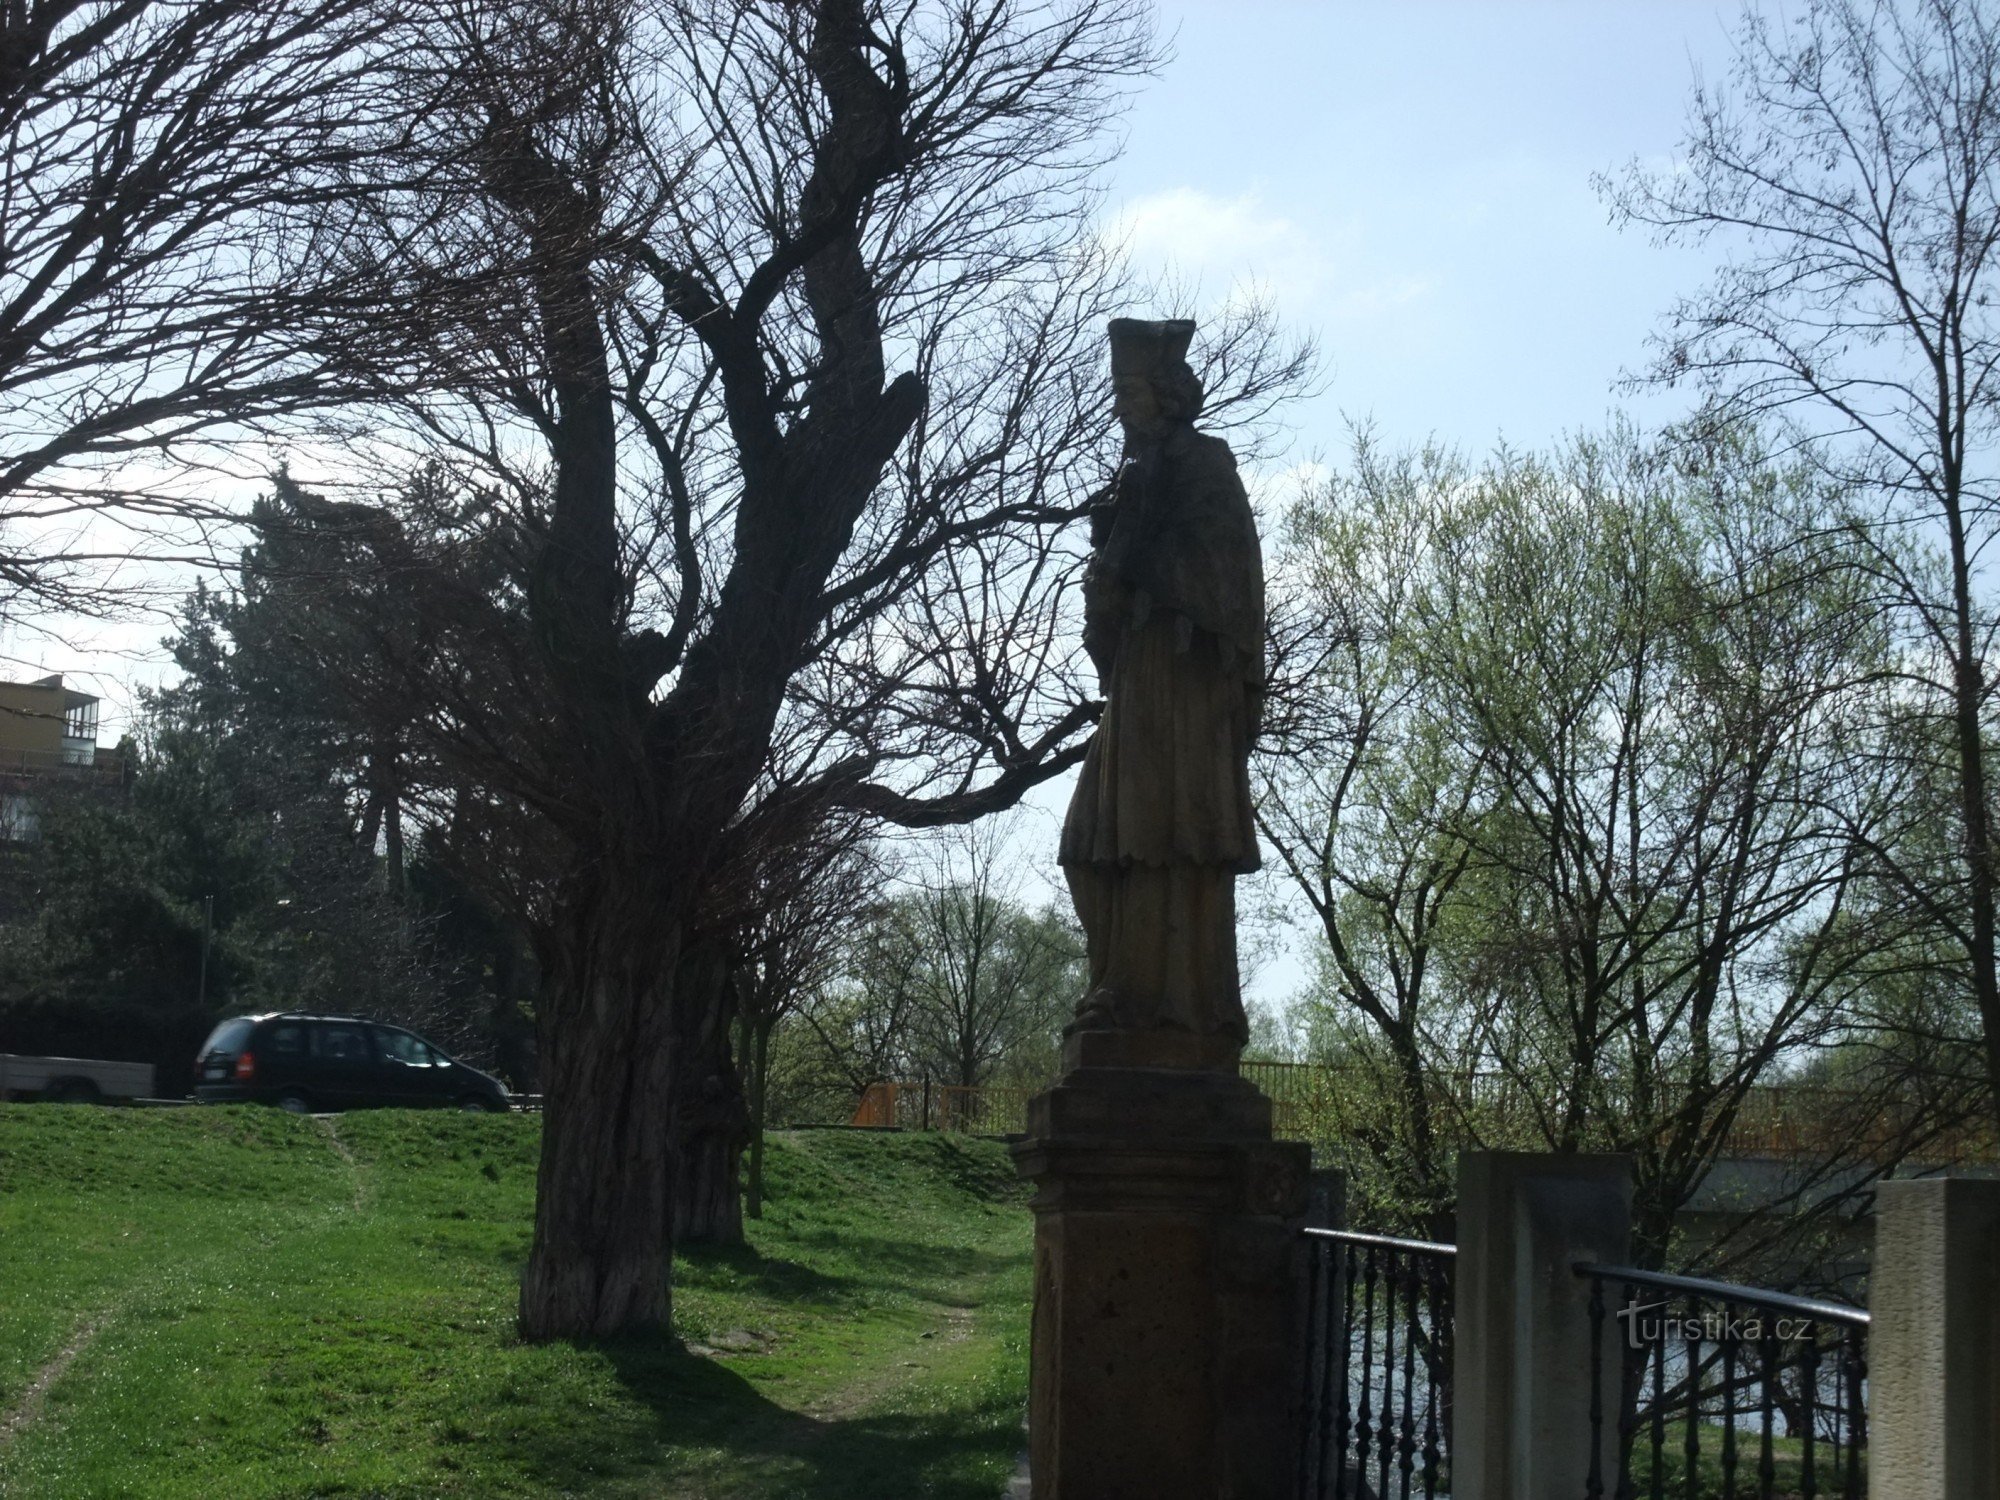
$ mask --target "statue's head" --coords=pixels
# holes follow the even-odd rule
[[[1154,433],[1172,423],[1191,423],[1200,412],[1205,392],[1185,358],[1196,326],[1191,319],[1147,320],[1121,318],[1110,320],[1109,331],[1115,414],[1131,434]]]

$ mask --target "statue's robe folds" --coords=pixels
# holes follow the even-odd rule
[[[1228,444],[1181,423],[1169,431],[1142,481],[1157,487],[1141,511],[1149,524],[1121,555],[1116,573],[1096,564],[1086,584],[1087,642],[1103,679],[1106,708],[1085,758],[1063,828],[1060,856],[1087,939],[1092,985],[1076,1024],[1079,1028],[1176,1029],[1242,1041],[1246,1034],[1236,962],[1234,879],[1259,865],[1247,772],[1263,691],[1263,578],[1254,520]]]

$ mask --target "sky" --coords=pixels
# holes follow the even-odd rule
[[[1260,281],[1290,327],[1316,333],[1327,361],[1328,390],[1296,415],[1302,449],[1338,454],[1347,419],[1373,418],[1383,439],[1400,445],[1436,434],[1476,450],[1502,437],[1528,447],[1604,420],[1621,371],[1644,363],[1646,336],[1674,296],[1700,284],[1706,254],[1654,246],[1643,232],[1616,230],[1590,178],[1634,159],[1671,162],[1696,70],[1713,82],[1726,77],[1736,7],[1708,0],[1186,0],[1161,7],[1175,57],[1130,112],[1128,147],[1111,184],[1111,203],[1141,267],[1173,266],[1217,297],[1242,280]],[[1644,417],[1678,398],[1623,402]]]
[[[1160,20],[1173,57],[1136,98],[1126,121],[1126,150],[1106,181],[1106,234],[1124,237],[1141,272],[1196,280],[1210,303],[1254,282],[1270,297],[1288,330],[1315,336],[1324,358],[1325,391],[1290,412],[1291,445],[1256,486],[1275,499],[1288,471],[1309,460],[1339,458],[1348,421],[1369,421],[1391,446],[1437,437],[1477,452],[1501,440],[1528,448],[1601,423],[1619,405],[1646,421],[1675,415],[1682,397],[1617,393],[1619,375],[1644,363],[1646,336],[1675,296],[1700,286],[1710,252],[1656,248],[1643,233],[1617,230],[1590,179],[1635,159],[1670,164],[1694,79],[1723,80],[1738,7],[1722,0],[1164,0]],[[160,680],[160,620],[103,629],[0,635],[10,676],[61,670],[106,698],[105,737],[119,733],[137,685]],[[1043,789],[1015,837],[1050,853],[1067,783]],[[1304,976],[1296,951],[1260,971],[1251,992],[1281,1000]]]

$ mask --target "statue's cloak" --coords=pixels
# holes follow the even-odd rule
[[[1083,764],[1061,837],[1063,865],[1192,865],[1243,873],[1259,867],[1247,769],[1263,690],[1263,574],[1254,518],[1227,443],[1182,425],[1174,428],[1148,462],[1131,466],[1123,483],[1144,484],[1150,493],[1118,497],[1128,520],[1144,519],[1143,532],[1120,540],[1116,574],[1098,569],[1086,584],[1087,639],[1103,680],[1106,708]]]

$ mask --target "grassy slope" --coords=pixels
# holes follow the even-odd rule
[[[684,1255],[678,1272],[677,1325],[696,1354],[654,1341],[527,1347],[512,1338],[512,1307],[531,1214],[537,1124],[532,1118],[365,1112],[329,1124],[251,1108],[135,1112],[37,1105],[0,1107],[0,1495],[66,1496],[563,1495],[729,1497],[994,1496],[1018,1447],[1024,1394],[1029,1222],[1000,1147],[948,1137],[812,1133],[774,1139],[769,1164],[773,1201],[748,1250]],[[67,1345],[77,1352],[39,1399],[23,1394]]]

